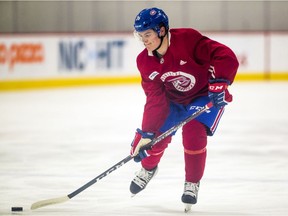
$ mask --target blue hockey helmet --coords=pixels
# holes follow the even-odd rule
[[[155,8],[150,8],[144,9],[136,16],[134,26],[136,32],[140,32],[145,31],[149,29],[152,29],[157,32],[158,36],[160,35],[160,28],[163,26],[166,28],[166,34],[169,28],[169,22],[168,17],[163,10],[153,7]]]

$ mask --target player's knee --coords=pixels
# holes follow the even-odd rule
[[[191,121],[183,127],[182,135],[183,137],[183,144],[185,151],[186,152],[192,154],[197,154],[201,153],[206,152],[207,138],[206,127],[201,123],[197,121]]]
[[[206,146],[205,148],[197,150],[193,150],[185,149],[184,147],[184,152],[187,154],[192,155],[196,155],[206,153]]]

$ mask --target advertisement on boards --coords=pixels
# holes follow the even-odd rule
[[[0,35],[0,80],[52,79],[86,77],[106,77],[139,76],[136,65],[136,57],[145,47],[130,34],[58,34],[29,34],[25,35]],[[250,74],[277,73],[288,74],[288,34],[266,33],[207,33],[205,35],[213,39],[230,47],[235,53],[240,63],[238,74]]]
[[[127,35],[106,36],[66,36],[14,37],[4,38],[0,43],[0,79],[13,79],[46,78],[92,76],[116,76],[137,74],[136,59],[137,54],[144,48],[138,43],[137,43],[133,37]]]

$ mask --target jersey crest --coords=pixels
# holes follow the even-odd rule
[[[183,72],[179,71],[177,72],[167,72],[162,75],[160,79],[164,82],[171,82],[175,88],[176,89],[179,91],[184,92],[186,92],[190,90],[195,86],[196,80],[194,76],[190,74]]]

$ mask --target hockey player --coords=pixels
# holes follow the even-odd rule
[[[136,17],[134,25],[134,34],[143,42],[145,49],[137,56],[137,66],[142,78],[142,87],[145,93],[146,97],[142,122],[142,129],[137,129],[133,142],[130,153],[136,162],[141,162],[142,167],[140,171],[132,181],[130,187],[130,191],[134,195],[142,191],[156,174],[158,169],[158,165],[166,147],[171,142],[173,134],[156,144],[149,150],[140,149],[155,138],[199,109],[212,100],[213,106],[210,110],[183,126],[182,131],[182,139],[184,150],[185,172],[184,192],[181,198],[182,202],[190,206],[197,203],[199,185],[205,169],[207,136],[213,136],[224,110],[224,106],[232,101],[232,96],[229,92],[227,87],[232,84],[238,68],[238,62],[234,53],[227,46],[203,36],[200,32],[190,28],[169,29],[168,18],[164,11],[158,8],[149,8],[141,11]]]

